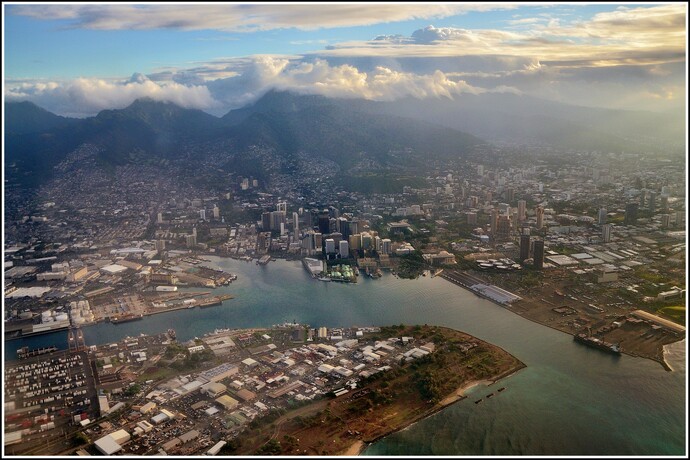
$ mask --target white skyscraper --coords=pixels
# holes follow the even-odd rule
[[[220,210],[217,205],[214,205],[213,210],[213,215],[214,219],[219,219],[220,217]]]
[[[199,211],[200,215],[200,219],[202,220],[206,220],[206,214],[205,209],[203,209]]]
[[[526,201],[524,200],[519,200],[518,203],[518,220],[521,222],[525,220],[526,220]]]
[[[292,215],[293,223],[293,227],[294,233],[295,235],[299,235],[299,215],[297,212],[293,212],[293,217]]]

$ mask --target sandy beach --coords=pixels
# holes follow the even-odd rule
[[[474,387],[480,385],[486,386],[495,382],[492,380],[473,380],[475,381],[470,381],[461,387],[438,403],[440,407],[441,406],[446,406],[451,404],[465,397],[465,392]]]

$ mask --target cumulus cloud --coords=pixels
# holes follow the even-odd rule
[[[33,82],[29,81],[6,84],[5,96],[8,101],[18,101],[29,100],[46,109],[66,116],[81,117],[93,115],[103,109],[124,108],[138,98],[149,97],[155,100],[172,102],[183,107],[209,110],[217,106],[217,102],[212,98],[207,86],[187,86],[172,82],[161,84],[152,81],[142,74],[135,74],[125,81],[111,81],[100,79],[81,78],[65,82]]]
[[[485,11],[515,8],[511,5],[475,4],[333,4],[287,4],[283,5],[235,4],[173,5],[102,5],[98,4],[70,5],[17,5],[9,8],[9,13],[45,20],[59,19],[68,21],[70,27],[107,30],[138,29],[148,29],[217,30],[233,32],[248,32],[287,28],[307,30],[335,27],[349,27],[408,20],[442,18],[473,11]]]
[[[201,109],[217,115],[253,102],[267,92],[273,89],[343,98],[361,98],[373,100],[393,100],[404,97],[429,98],[451,97],[464,93],[480,94],[488,89],[473,86],[459,78],[455,78],[437,70],[427,74],[411,73],[380,66],[369,72],[365,72],[350,64],[332,65],[322,59],[307,62],[286,57],[270,56],[257,56],[251,59],[240,59],[222,64],[226,69],[233,68],[236,76],[207,81],[202,84],[188,71],[158,73],[156,82],[141,74],[135,74],[128,79],[119,82],[82,78],[66,82],[10,82],[6,87],[7,100],[29,100],[47,109],[64,115],[75,116],[92,115],[104,109],[125,107],[138,98],[145,97],[172,102],[184,107]],[[497,91],[515,90],[502,85]],[[177,81],[191,81],[196,84],[182,84]]]

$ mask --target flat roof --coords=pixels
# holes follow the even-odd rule
[[[97,440],[94,444],[99,451],[106,455],[111,455],[121,450],[122,446],[118,443],[116,441],[110,434],[104,437]]]

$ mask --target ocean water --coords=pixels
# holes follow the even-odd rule
[[[276,261],[264,266],[211,256],[212,264],[239,275],[239,279],[228,286],[216,289],[214,293],[228,293],[236,296],[219,306],[186,310],[151,316],[139,321],[115,325],[103,323],[83,328],[87,344],[107,343],[140,333],[155,334],[174,327],[179,340],[187,340],[218,328],[268,327],[274,324],[294,321],[315,327],[384,325],[405,323],[439,325],[461,330],[504,348],[526,364],[527,368],[491,387],[476,387],[469,391],[469,397],[424,420],[368,446],[363,455],[684,455],[686,446],[686,342],[680,342],[669,346],[668,360],[675,371],[667,372],[657,362],[626,356],[616,357],[575,343],[571,336],[527,320],[440,278],[423,277],[416,280],[401,280],[388,274],[376,281],[362,276],[356,286],[310,279],[300,262]],[[65,334],[58,333],[10,342],[4,357],[11,359],[16,349],[25,344],[32,347],[66,343]],[[507,388],[479,404],[473,402],[498,388]]]

